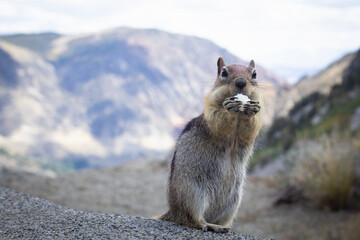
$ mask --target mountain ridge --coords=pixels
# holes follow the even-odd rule
[[[256,161],[264,164],[281,159],[289,152],[297,147],[297,143],[306,139],[311,143],[316,137],[339,133],[349,134],[348,145],[352,147],[351,141],[359,141],[358,137],[360,130],[360,49],[355,53],[350,55],[346,55],[345,58],[351,57],[351,62],[346,62],[346,67],[339,72],[340,83],[329,81],[327,86],[330,91],[315,91],[308,95],[306,95],[291,108],[287,116],[275,119],[264,138],[263,147],[258,153]],[[344,64],[343,58],[335,63],[335,67],[339,62]],[[321,74],[328,75],[326,68]],[[331,70],[334,65],[330,65],[329,68]],[[336,139],[341,142],[344,139]]]
[[[348,68],[351,62],[355,56],[355,53],[348,53],[331,63],[323,69],[313,75],[309,76],[304,76],[286,92],[284,97],[291,101],[281,102],[281,111],[279,112],[279,116],[282,117],[286,116],[291,109],[293,107],[300,101],[310,95],[316,92],[323,94],[329,94],[332,87],[337,84],[341,84],[343,72]]]
[[[20,47],[4,41],[4,36],[0,37],[2,51],[11,53],[11,58],[3,59],[8,67],[11,59],[17,63],[11,68],[13,72],[12,82],[19,78],[21,84],[12,89],[8,88],[1,92],[4,102],[0,115],[3,123],[14,126],[8,132],[8,136],[1,136],[0,142],[3,147],[11,152],[20,152],[31,156],[52,158],[60,160],[67,159],[85,159],[93,166],[115,165],[123,161],[141,157],[163,156],[171,149],[178,134],[187,121],[201,113],[203,108],[203,98],[212,85],[216,75],[216,61],[220,55],[229,63],[247,63],[212,42],[201,38],[175,34],[154,30],[123,28],[116,28],[103,31],[70,36],[61,36],[54,34],[45,34],[46,39],[42,40],[38,34],[28,46],[35,46],[34,52],[28,48]],[[257,64],[258,77],[270,86],[265,91],[268,99],[273,99],[277,91],[277,86],[281,86],[285,82]],[[269,123],[274,115],[274,104],[269,104],[266,110]],[[17,36],[17,42],[26,41],[27,36]],[[46,42],[44,49],[35,48],[42,42]],[[4,131],[0,125],[0,133]]]
[[[0,143],[4,150],[42,158],[52,158],[60,160],[88,161],[91,166],[111,166],[125,161],[141,157],[154,157],[165,156],[174,144],[174,140],[188,120],[201,113],[203,108],[203,98],[211,86],[216,75],[216,60],[220,55],[229,63],[246,63],[212,42],[201,38],[174,34],[151,29],[115,28],[93,33],[64,36],[52,33],[45,33],[45,40],[38,35],[15,35],[15,39],[10,41],[24,42],[33,39],[27,46],[36,46],[32,50],[5,42],[4,36],[0,36],[0,73],[0,83],[6,87],[1,91],[0,126]],[[313,76],[305,78],[292,87],[257,64],[257,69],[260,81],[260,89],[265,97],[266,126],[269,126],[275,116],[285,116],[298,101],[317,90],[326,92],[341,79],[342,72],[346,69],[355,54],[348,54]],[[39,42],[47,42],[42,50],[38,48]]]

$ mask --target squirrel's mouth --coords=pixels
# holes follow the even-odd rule
[[[251,93],[245,89],[236,89],[232,94],[232,96],[234,96],[238,94],[242,94],[248,96],[249,98],[251,97]]]
[[[258,101],[256,94],[255,95],[251,92],[246,89],[237,89],[237,90],[233,92],[231,96],[228,97],[233,97],[239,94],[245,95],[246,96],[252,101]]]

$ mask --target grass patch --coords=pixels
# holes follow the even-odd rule
[[[305,195],[316,203],[322,208],[334,210],[341,209],[349,207],[350,197],[351,190],[354,188],[355,178],[356,151],[359,151],[351,139],[350,134],[344,134],[339,131],[334,131],[329,135],[324,135],[312,140],[307,139],[300,142],[303,144],[299,144],[299,154],[295,161],[295,165],[290,175],[291,181],[296,185],[302,187]]]
[[[345,104],[338,104],[334,107],[332,111],[328,113],[320,124],[314,129],[315,133],[328,132],[335,126],[347,126],[350,121],[351,117],[355,111],[358,106],[359,108],[360,104],[360,97],[358,97],[353,99]]]

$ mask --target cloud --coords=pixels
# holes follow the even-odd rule
[[[2,9],[6,9],[3,14],[0,15],[1,22],[0,23],[0,32],[3,33],[19,33],[17,32],[27,33],[45,31],[51,30],[55,31],[59,29],[63,26],[67,26],[74,22],[74,17],[45,9],[37,6],[22,4],[18,2],[5,2],[7,1],[1,3],[0,8]]]
[[[245,60],[253,58],[267,67],[281,69],[279,66],[288,66],[294,68],[321,68],[345,52],[359,48],[360,30],[360,4],[356,1],[328,0],[305,0],[289,1],[285,0],[271,1],[261,0],[245,1],[233,0],[221,1],[201,0],[197,1],[185,0],[170,1],[158,0],[149,1],[141,0],[124,1],[106,0],[66,0],[58,1],[52,0],[42,1],[16,1],[5,0],[0,3],[1,12],[0,19],[0,33],[52,31],[68,34],[96,31],[121,26],[126,26],[142,28],[157,28],[162,30],[207,38],[226,48]]]

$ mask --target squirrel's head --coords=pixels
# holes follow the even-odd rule
[[[227,66],[224,60],[221,56],[217,62],[218,71],[217,72],[217,78],[214,85],[214,88],[224,87],[227,88],[226,95],[228,95],[224,97],[230,97],[235,95],[239,93],[249,96],[249,98],[253,100],[257,100],[258,96],[257,95],[257,85],[256,76],[255,63],[252,59],[248,66],[240,64],[235,64]]]

